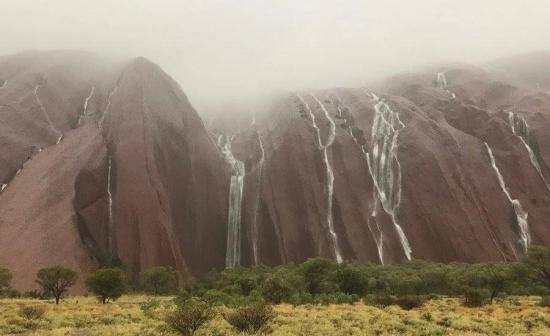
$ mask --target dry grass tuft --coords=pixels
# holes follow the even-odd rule
[[[395,305],[382,308],[360,304],[319,306],[311,305],[294,307],[290,305],[280,305],[275,307],[276,317],[271,324],[274,336],[292,336],[329,335],[334,336],[367,335],[550,335],[550,308],[540,306],[540,297],[512,298],[501,300],[492,305],[476,308],[462,307],[460,299],[444,298],[428,301],[421,307],[406,311]],[[174,335],[166,326],[162,317],[173,308],[170,303],[171,298],[154,298],[160,302],[151,303],[151,298],[146,296],[124,296],[118,301],[106,305],[98,304],[95,298],[70,298],[57,305],[51,303],[28,299],[10,299],[0,300],[0,335],[51,336],[98,336],[133,335],[137,336]],[[197,336],[228,336],[239,335],[223,318],[221,313],[203,329],[198,332]],[[29,306],[40,306],[45,308],[45,314],[38,319],[30,320],[23,318],[19,315],[20,309]]]

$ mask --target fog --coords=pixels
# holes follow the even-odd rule
[[[550,48],[550,2],[542,0],[334,0],[164,0],[0,0],[0,54],[9,54],[29,49],[82,49],[109,56],[122,57],[144,56],[159,64],[181,84],[195,106],[203,110],[218,107],[228,103],[253,100],[275,90],[359,85],[364,82],[400,71],[408,71],[427,64],[456,61],[476,63],[502,56]]]

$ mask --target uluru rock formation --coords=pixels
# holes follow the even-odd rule
[[[414,258],[445,261],[515,260],[531,244],[550,246],[550,74],[541,70],[550,68],[550,53],[540,53],[496,61],[483,68],[457,63],[399,75],[359,88],[340,88],[310,92],[293,92],[273,97],[264,109],[230,127],[227,122],[214,122],[208,130],[178,84],[153,63],[141,57],[127,62],[112,62],[87,53],[60,51],[56,52],[26,52],[0,59],[0,265],[12,269],[16,288],[31,289],[38,268],[59,264],[69,266],[85,274],[105,264],[121,263],[132,275],[157,264],[177,269],[183,281],[214,268],[298,262],[314,256],[392,263]]]
[[[39,268],[57,264],[69,266],[84,274],[102,265],[120,261],[131,274],[155,265],[166,265],[178,270],[184,280],[191,274],[204,272],[213,267],[223,268],[225,257],[225,224],[229,169],[199,117],[176,82],[155,65],[142,58],[123,63],[114,64],[84,53],[72,52],[35,53],[31,52],[5,58],[0,64],[0,78],[5,82],[0,92],[0,118],[2,155],[0,163],[0,174],[3,191],[0,195],[0,263],[14,272],[14,284],[21,288],[32,288],[36,272]]]

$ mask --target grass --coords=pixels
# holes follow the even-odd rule
[[[492,305],[479,308],[464,308],[458,299],[444,298],[429,301],[422,307],[406,311],[396,306],[390,306],[382,309],[361,304],[320,306],[310,305],[299,306],[281,305],[275,307],[277,316],[271,326],[275,336],[292,336],[329,335],[334,336],[367,335],[550,335],[550,308],[539,307],[539,297],[501,299]],[[138,335],[142,336],[165,335],[175,335],[168,331],[163,320],[164,315],[171,307],[170,298],[154,298],[143,296],[125,296],[115,302],[105,305],[99,304],[94,298],[77,297],[64,300],[57,306],[51,301],[42,301],[27,299],[8,299],[0,300],[0,335],[59,336],[91,336]],[[219,314],[215,319],[197,333],[197,336],[223,336],[239,335]],[[41,306],[45,308],[45,315],[38,319],[24,319],[19,313],[24,306]],[[223,311],[227,308],[216,308]],[[140,307],[150,307],[145,310]]]

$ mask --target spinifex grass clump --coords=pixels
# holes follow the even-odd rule
[[[172,330],[183,336],[192,336],[201,328],[215,317],[215,311],[209,303],[195,298],[191,298],[178,304],[175,309],[167,315],[166,322]]]
[[[228,312],[223,315],[224,319],[235,328],[238,332],[245,332],[250,334],[261,333],[266,333],[272,331],[269,327],[269,322],[274,319],[276,315],[272,307],[265,303],[256,303],[251,305],[240,307]]]

